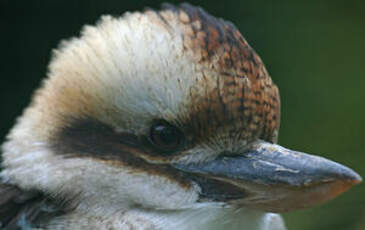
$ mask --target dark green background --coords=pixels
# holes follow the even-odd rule
[[[329,1],[309,0],[305,1],[253,0],[230,1],[226,0],[209,1],[189,1],[194,4],[199,5],[215,16],[222,17],[233,22],[263,59],[272,77],[280,88],[282,104],[282,121],[280,137],[280,144],[290,148],[320,155],[335,160],[351,167],[365,177],[365,116],[365,75],[365,1]],[[76,1],[56,0],[28,1],[0,0],[0,74],[1,78],[0,93],[1,108],[0,119],[0,143],[13,124],[14,120],[28,103],[33,90],[38,86],[41,79],[45,77],[51,50],[56,47],[60,40],[77,35],[83,24],[93,24],[101,14],[119,15],[126,11],[140,10],[147,6],[158,8],[161,1],[90,0]],[[365,230],[365,182],[331,202],[308,210],[284,214],[288,227],[292,230],[316,229],[325,230]]]

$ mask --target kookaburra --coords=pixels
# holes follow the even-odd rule
[[[2,227],[10,229],[91,229],[138,230],[281,230],[286,228],[278,213],[309,207],[333,198],[361,181],[360,176],[347,167],[323,158],[293,151],[277,145],[280,116],[280,101],[278,88],[272,81],[261,60],[232,23],[213,17],[200,8],[185,4],[178,6],[166,5],[159,11],[148,9],[143,12],[127,13],[120,17],[103,16],[96,26],[86,26],[79,37],[63,42],[54,53],[49,69],[48,77],[34,95],[32,103],[18,120],[2,147],[3,154],[0,193],[0,216]]]

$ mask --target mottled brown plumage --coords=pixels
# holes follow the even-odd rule
[[[194,128],[196,135],[202,138],[209,138],[209,133],[213,133],[222,126],[226,126],[232,138],[245,139],[249,141],[259,138],[275,143],[277,140],[280,121],[280,101],[278,89],[271,79],[262,61],[233,24],[222,19],[218,19],[208,14],[200,8],[196,8],[184,3],[179,8],[166,3],[162,11],[158,13],[166,24],[174,18],[178,19],[184,42],[184,46],[186,50],[194,52],[194,60],[202,65],[203,83],[197,83],[197,88],[204,84],[204,91],[202,96],[201,89],[191,89],[191,112],[190,119],[186,123]]]

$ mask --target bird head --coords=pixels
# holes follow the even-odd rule
[[[136,206],[151,209],[175,210],[210,204],[228,206],[247,207],[264,211],[281,212],[309,207],[333,198],[361,181],[361,177],[347,167],[323,158],[287,149],[276,144],[278,137],[280,118],[280,101],[278,88],[272,81],[262,61],[232,23],[211,16],[199,8],[183,4],[178,7],[166,5],[159,11],[148,9],[142,13],[127,13],[121,17],[104,16],[95,26],[86,26],[79,37],[63,42],[54,53],[49,69],[48,77],[34,96],[31,104],[20,118],[3,146],[4,156],[2,178],[26,190],[36,190],[55,197],[74,200],[78,207],[108,207],[114,210]]]

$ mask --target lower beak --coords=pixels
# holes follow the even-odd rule
[[[195,182],[199,184],[202,190],[201,194],[203,199],[210,200],[222,201],[235,204],[240,204],[262,210],[273,212],[283,212],[310,207],[317,204],[331,199],[344,192],[354,185],[360,183],[362,179],[359,175],[352,170],[342,165],[324,158],[286,149],[278,145],[260,141],[252,145],[251,150],[238,155],[230,155],[222,156],[212,161],[196,164],[176,164],[173,166],[188,174]]]

